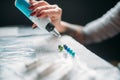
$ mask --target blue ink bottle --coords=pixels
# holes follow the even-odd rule
[[[25,16],[37,25],[40,29],[44,30],[44,31],[49,33],[49,32],[58,37],[60,37],[61,36],[59,32],[55,29],[54,25],[52,24],[51,23],[50,19],[48,18],[41,19],[34,16],[29,15],[33,12],[29,9],[30,5],[29,0],[15,0],[15,5]]]

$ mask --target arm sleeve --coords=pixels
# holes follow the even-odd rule
[[[98,19],[87,24],[83,29],[83,33],[85,36],[85,44],[96,43],[101,41],[112,37],[116,35],[120,32],[120,1],[119,1],[116,6],[111,9],[105,14],[100,18],[98,18]]]

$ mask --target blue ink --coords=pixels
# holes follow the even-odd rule
[[[70,48],[66,45],[63,45],[64,49],[73,57],[75,57],[75,52]]]
[[[23,11],[23,14],[29,18],[32,11],[29,9],[30,5],[26,0],[16,0],[15,5],[22,13]]]
[[[62,46],[66,49],[69,48],[65,45]]]

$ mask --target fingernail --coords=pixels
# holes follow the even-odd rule
[[[36,12],[33,12],[30,14],[31,16],[35,15]]]
[[[40,14],[38,15],[36,16],[39,17],[42,15]]]
[[[28,8],[31,9],[35,6],[32,5]]]
[[[35,26],[36,27],[31,27],[34,29],[37,27]]]

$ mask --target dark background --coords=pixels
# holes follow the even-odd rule
[[[120,0],[47,0],[49,3],[54,4],[58,4],[63,10],[62,20],[72,23],[82,25],[84,26],[87,23],[100,17],[104,14],[111,8],[115,6],[115,4]],[[31,21],[30,21],[19,11],[15,8],[14,4],[14,0],[0,0],[0,27],[12,25],[32,25]],[[106,40],[100,43],[94,44],[87,46],[86,47],[91,50],[91,51],[95,53],[106,60],[110,61],[117,60],[115,61],[120,61],[120,34],[119,34],[112,39]]]

